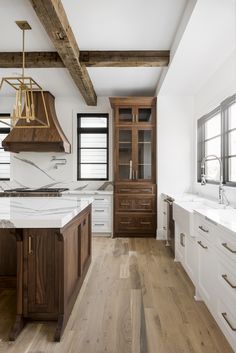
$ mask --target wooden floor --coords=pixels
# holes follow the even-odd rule
[[[46,324],[40,323],[28,324],[15,343],[7,342],[7,337],[14,317],[14,292],[4,290],[0,291],[0,353],[11,353],[175,353],[232,353],[230,347],[205,306],[202,302],[195,302],[193,298],[194,288],[180,264],[174,262],[163,242],[159,242],[153,239],[121,239],[93,238],[93,262],[84,285],[76,303],[61,342],[53,344],[54,323]]]

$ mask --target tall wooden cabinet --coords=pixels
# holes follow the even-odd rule
[[[114,134],[114,154],[113,158],[114,172],[114,236],[156,236],[156,136],[156,97],[132,97],[118,98],[109,98],[114,114],[113,128]]]

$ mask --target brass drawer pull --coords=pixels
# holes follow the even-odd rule
[[[229,251],[234,254],[236,254],[236,250],[231,249],[227,244],[228,243],[222,243],[223,248],[224,247]]]
[[[150,225],[152,223],[150,222],[141,221],[140,223],[143,225]]]
[[[132,222],[128,221],[124,221],[119,223],[123,224],[130,224]]]
[[[222,278],[229,284],[231,288],[236,289],[236,285],[233,285],[228,278],[226,274],[222,275]]]
[[[140,206],[150,206],[150,203],[141,203]]]
[[[206,229],[202,226],[197,227],[204,232],[207,233],[210,231]]]
[[[32,246],[32,238],[30,235],[28,238],[28,253],[31,254],[33,253]]]
[[[203,245],[201,241],[198,241],[198,244],[204,249],[208,249],[208,247]]]
[[[119,205],[124,206],[129,206],[131,204],[127,202],[128,203],[122,203]]]
[[[230,327],[232,331],[236,331],[236,328],[234,327],[233,326],[230,322],[228,318],[227,317],[227,313],[221,313],[223,317],[227,323],[229,327]]]

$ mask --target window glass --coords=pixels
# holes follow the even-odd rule
[[[234,103],[234,104],[230,106],[229,111],[229,129],[233,129],[236,128],[236,103]]]
[[[236,157],[231,157],[233,158],[229,158],[229,181],[232,182],[236,182]]]
[[[213,137],[221,134],[221,117],[220,113],[218,114],[206,121],[205,126],[205,139],[209,139]]]
[[[83,128],[106,128],[107,126],[107,118],[103,117],[81,117],[80,122],[80,127]]]
[[[215,156],[220,157],[221,155],[221,137],[216,137],[218,138],[214,138],[205,142],[205,156],[212,155],[217,155]]]
[[[10,131],[10,129],[6,127],[6,125],[0,123],[0,181],[1,179],[3,180],[10,179],[10,152],[4,151],[4,150],[2,146],[2,141],[3,141]],[[1,116],[0,118],[1,120]]]
[[[234,131],[229,132],[229,155],[236,155],[236,130],[232,130]]]
[[[219,161],[217,160],[210,160],[206,162],[205,163],[205,169],[206,179],[208,180],[215,181],[219,181],[220,177],[220,172]]]

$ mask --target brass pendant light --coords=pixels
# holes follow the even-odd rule
[[[9,119],[9,116],[1,116],[0,122],[6,125],[16,128],[49,128],[50,126],[43,90],[39,84],[32,78],[25,75],[25,30],[31,30],[30,24],[26,21],[16,21],[16,23],[21,30],[23,34],[22,53],[22,75],[18,77],[3,77],[1,81],[0,88],[0,92],[4,83],[5,83],[12,87],[16,92],[15,103],[12,114]],[[35,106],[35,101],[34,92],[40,92],[42,97],[43,107],[43,116],[37,116]]]

